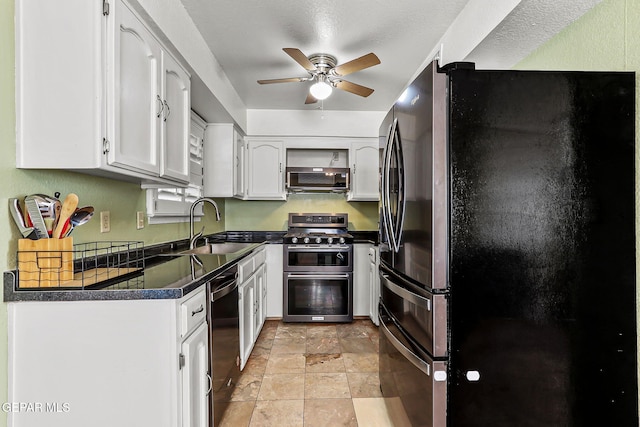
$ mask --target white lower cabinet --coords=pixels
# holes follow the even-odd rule
[[[380,295],[379,272],[379,247],[371,244],[368,251],[369,259],[369,273],[370,295],[370,318],[375,325],[379,326],[378,307]]]
[[[6,424],[17,427],[91,427],[136,426],[172,427],[208,426],[207,393],[209,389],[208,364],[208,330],[206,322],[206,294],[204,287],[179,300],[64,301],[60,302],[17,302],[8,304],[8,402],[33,402],[33,410],[8,411]]]
[[[270,244],[266,246],[266,263],[268,267],[266,274],[267,295],[266,296],[266,317],[273,318],[283,318],[283,244]]]
[[[357,243],[353,245],[353,260],[354,264],[353,273],[353,312],[354,316],[370,316],[370,309],[371,299],[370,294],[371,290],[369,272],[369,249],[372,244]]]
[[[181,370],[182,374],[182,413],[183,427],[208,427],[209,414],[208,401],[207,397],[211,390],[211,378],[208,373],[209,354],[208,347],[208,331],[206,322],[204,322],[187,338],[182,342],[181,349],[181,363],[184,363]]]
[[[247,258],[238,263],[239,299],[240,347],[240,369],[243,369],[249,357],[266,318],[266,268],[265,264],[266,256],[266,250],[263,246]]]

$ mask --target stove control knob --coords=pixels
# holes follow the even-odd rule
[[[340,237],[339,239],[339,243],[342,244],[346,241],[345,240],[344,237]]]
[[[334,237],[328,237],[327,240],[328,244],[332,244],[334,239],[332,238]]]
[[[293,237],[291,240],[292,243],[296,244],[298,242],[298,238],[297,237]]]
[[[320,237],[316,237],[315,239],[315,243],[320,244],[322,242],[322,238]]]
[[[305,244],[309,243],[310,239],[307,237],[304,238],[304,242]]]

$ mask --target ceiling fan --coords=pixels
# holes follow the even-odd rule
[[[259,84],[314,81],[304,104],[311,104],[327,98],[331,94],[333,87],[367,98],[375,90],[342,79],[343,76],[380,64],[380,60],[373,52],[338,66],[335,56],[321,53],[307,56],[297,48],[283,48],[283,50],[309,73],[309,77],[298,77],[263,80],[257,80]]]

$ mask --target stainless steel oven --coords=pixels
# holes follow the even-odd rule
[[[289,214],[289,231],[284,237],[283,261],[284,304],[283,321],[288,322],[349,322],[353,320],[353,237],[347,232],[348,214],[297,214]]]

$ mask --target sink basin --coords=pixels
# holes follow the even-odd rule
[[[182,251],[181,254],[230,254],[238,252],[253,246],[257,243],[226,242],[223,243],[214,243],[194,248],[194,249]]]

